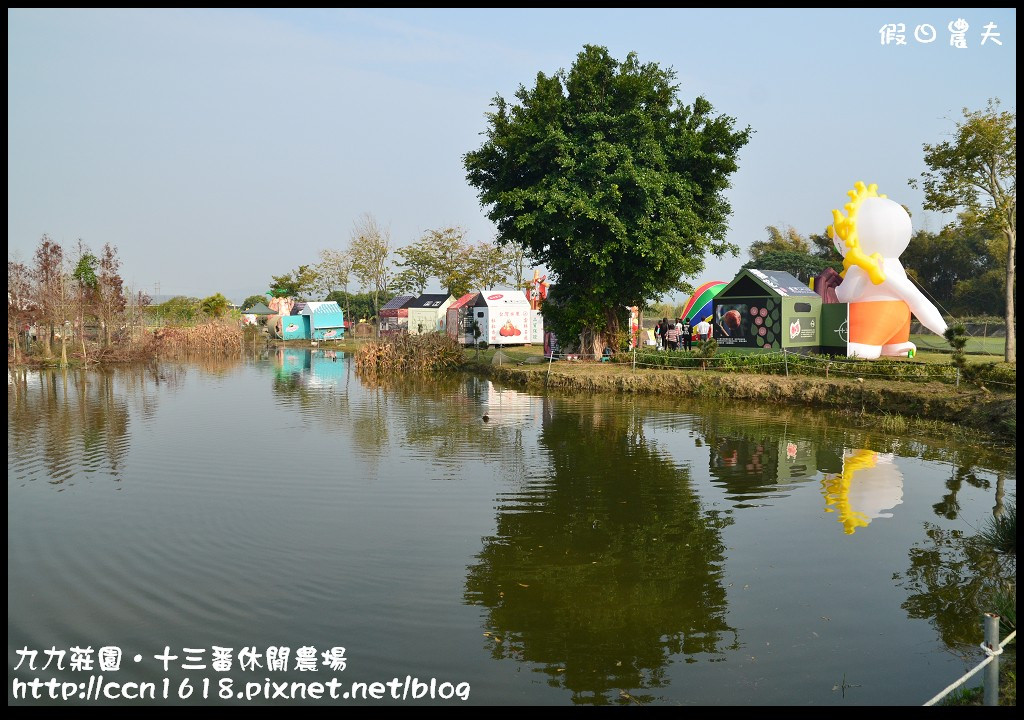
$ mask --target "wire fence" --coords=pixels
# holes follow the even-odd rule
[[[1003,652],[1004,647],[1016,638],[1016,630],[999,642],[999,616],[993,613],[987,613],[984,622],[985,641],[980,646],[987,656],[973,668],[922,705],[933,706],[955,690],[963,685],[981,670],[987,668],[986,674],[984,678],[984,705],[989,706],[998,705],[999,683],[999,657]]]

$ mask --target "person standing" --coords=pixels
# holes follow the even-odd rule
[[[711,329],[710,325],[704,318],[696,325],[696,330],[700,341],[702,342],[708,339]]]
[[[675,325],[670,323],[666,332],[666,349],[674,351],[678,349],[678,339],[679,333]]]
[[[692,346],[692,337],[693,329],[689,320],[684,318],[682,321],[680,333],[683,345],[683,347],[686,351],[690,351]]]

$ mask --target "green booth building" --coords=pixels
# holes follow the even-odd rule
[[[822,324],[822,298],[789,272],[751,269],[744,269],[713,299],[713,335],[722,350],[785,350],[800,353],[845,352],[845,342],[833,351],[826,347],[834,334],[837,343],[840,337],[835,333],[824,332]]]

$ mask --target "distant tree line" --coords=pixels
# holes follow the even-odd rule
[[[55,352],[55,342],[60,341],[60,364],[68,364],[69,343],[74,354],[81,349],[82,357],[88,356],[86,325],[97,327],[97,342],[104,349],[119,339],[119,332],[129,315],[148,302],[148,298],[140,294],[134,297],[126,294],[116,247],[106,243],[97,255],[80,239],[71,255],[60,244],[44,234],[29,264],[8,259],[8,351],[16,363],[28,349],[29,338],[34,338],[42,355],[49,359]]]
[[[955,317],[970,316],[1003,316],[1006,308],[1005,271],[1006,245],[998,229],[962,216],[959,221],[946,226],[937,232],[921,229],[914,232],[909,245],[900,258],[908,274],[944,313]],[[752,243],[749,250],[750,258],[743,268],[787,271],[805,283],[829,267],[842,272],[842,259],[825,233],[805,237],[792,227],[767,226],[767,238]]]
[[[117,248],[107,242],[96,254],[80,239],[70,253],[59,243],[44,234],[29,263],[8,259],[8,357],[17,363],[31,351],[45,359],[55,357],[59,341],[59,360],[62,365],[68,364],[70,355],[84,361],[109,357],[132,344],[134,330],[154,320],[163,324],[189,324],[199,321],[227,316],[231,302],[219,292],[204,299],[176,297],[154,306],[147,294],[126,289]]]
[[[457,297],[476,289],[488,289],[507,284],[525,289],[525,274],[528,260],[522,245],[510,244],[500,247],[489,241],[472,244],[465,229],[456,225],[428,230],[407,246],[393,249],[390,231],[369,214],[364,214],[355,222],[346,247],[319,250],[319,262],[300,265],[288,273],[271,276],[270,294],[306,300],[321,299],[338,301],[348,318],[365,319],[376,317],[379,308],[395,294],[421,294],[433,280],[445,291]],[[254,295],[244,300],[243,310],[268,298]],[[364,291],[358,294],[349,290],[354,284]]]

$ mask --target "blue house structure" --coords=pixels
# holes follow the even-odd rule
[[[336,301],[318,302],[298,303],[293,310],[296,314],[282,318],[282,334],[284,339],[289,340],[299,339],[330,340],[342,339],[344,332],[344,322],[343,311]]]
[[[309,302],[300,312],[300,316],[308,317],[309,339],[322,340],[342,339],[344,332],[344,320],[343,311],[335,300],[327,302]]]

